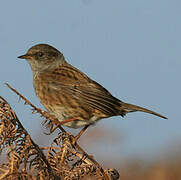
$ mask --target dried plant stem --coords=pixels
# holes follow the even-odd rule
[[[30,141],[35,150],[38,155],[39,159],[43,161],[46,166],[49,176],[53,179],[60,179],[60,176],[63,176],[66,180],[69,177],[73,177],[70,179],[77,179],[74,177],[81,177],[85,176],[89,173],[93,175],[96,169],[97,179],[111,180],[107,174],[99,164],[93,157],[89,155],[78,145],[77,141],[81,135],[87,128],[88,126],[82,129],[78,135],[74,137],[74,136],[68,133],[62,128],[61,124],[68,122],[66,121],[61,123],[52,115],[47,112],[43,111],[35,106],[15,89],[11,87],[8,83],[5,83],[9,89],[16,93],[19,97],[25,101],[25,104],[31,105],[33,112],[31,113],[40,113],[42,117],[46,118],[45,123],[49,122],[48,123],[47,127],[50,127],[50,133],[58,127],[61,131],[57,137],[53,140],[51,147],[40,148],[31,138],[20,122],[15,113],[12,111],[14,118],[18,124],[20,129],[23,129],[23,133],[27,136],[29,136]],[[42,150],[48,149],[48,160]],[[40,177],[46,177],[45,173],[40,172]],[[75,163],[72,164],[70,157],[74,159]],[[55,142],[58,147],[53,147]],[[73,165],[70,169],[69,163]],[[67,121],[76,120],[74,119],[70,119]],[[98,169],[100,173],[97,174]],[[36,167],[37,163],[34,163]],[[89,167],[94,167],[93,169]],[[30,157],[31,155],[27,156]]]

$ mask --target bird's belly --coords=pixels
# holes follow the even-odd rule
[[[75,99],[68,94],[61,94],[61,91],[58,92],[54,90],[49,88],[45,85],[41,87],[40,86],[36,86],[34,82],[34,86],[36,93],[36,94],[39,98],[41,102],[49,113],[55,116],[60,122],[66,120],[73,118],[74,118],[78,119],[64,124],[66,126],[72,128],[78,128],[82,127],[86,125],[93,124],[101,118],[100,114],[94,113],[95,110],[83,104],[77,99]]]
[[[99,119],[100,121],[100,118],[95,116],[94,115],[91,119],[79,120],[72,121],[64,124],[64,125],[68,127],[78,129],[76,128],[84,127],[86,125],[91,125],[95,124]]]
[[[60,122],[66,120],[73,118],[75,118],[78,120],[74,120],[64,124],[62,125],[72,128],[78,128],[82,127],[86,125],[93,124],[101,118],[92,114],[91,116],[89,113],[81,112],[81,110],[63,106],[61,105],[55,106],[50,106],[48,102],[46,103],[44,103],[44,105],[48,112],[56,117]]]
[[[81,116],[77,117],[77,120],[74,120],[64,124],[63,125],[68,127],[78,129],[76,128],[85,127],[83,126],[88,125],[96,123],[100,118],[96,116],[93,116],[89,119],[83,119],[79,117]],[[60,122],[66,120],[73,118],[74,118],[74,117],[70,115],[70,114],[66,112],[66,109],[59,107],[57,111],[55,109],[53,112],[49,112],[57,118]]]

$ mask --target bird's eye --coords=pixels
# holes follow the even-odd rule
[[[40,57],[42,57],[44,54],[41,52],[39,52],[38,55]]]

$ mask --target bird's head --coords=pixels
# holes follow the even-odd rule
[[[26,54],[20,56],[17,58],[25,59],[28,61],[31,67],[33,72],[40,72],[46,70],[50,70],[54,68],[55,68],[61,64],[62,64],[66,62],[62,53],[55,48],[47,44],[37,44],[29,49]]]

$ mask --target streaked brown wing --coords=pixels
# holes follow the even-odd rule
[[[70,96],[75,99],[82,104],[85,104],[94,109],[96,109],[100,111],[108,116],[117,115],[119,114],[120,101],[114,97],[103,87],[94,81],[92,80],[83,73],[70,65],[65,65],[67,66],[61,66],[54,71],[54,74],[48,75],[49,72],[46,72],[46,76],[50,83],[49,84],[51,88],[57,91],[61,91],[59,92]]]

